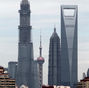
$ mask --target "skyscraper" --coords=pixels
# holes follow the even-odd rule
[[[41,88],[40,82],[41,84],[39,77],[40,79],[39,75],[40,77],[39,72],[39,65],[37,61],[38,60],[34,60],[33,65],[34,63],[33,67],[34,65],[34,72],[33,70],[34,78],[34,88]]]
[[[37,60],[39,67],[39,79],[40,85],[39,83],[40,87],[41,88],[42,88],[43,82],[43,68],[44,58],[42,56],[42,47],[41,42],[42,44],[41,37],[40,35],[40,45],[39,49],[40,51],[40,55],[37,59]]]
[[[78,74],[77,70],[78,68],[77,64],[78,62],[77,53],[77,25],[78,21],[77,23],[78,18],[77,13],[78,15],[78,10],[76,5],[64,5],[62,6],[61,7],[61,84],[63,85],[67,85],[68,87],[68,85],[72,87],[73,85],[77,83],[77,72]]]
[[[8,65],[8,69],[9,77],[15,79],[16,79],[17,67],[17,62],[9,62]]]
[[[33,62],[33,44],[31,40],[31,32],[30,17],[30,13],[31,13],[30,9],[30,5],[28,1],[29,0],[22,0],[20,7],[21,10],[19,10],[20,15],[20,19],[19,34],[19,42],[18,55],[18,59],[17,74],[16,83],[19,88],[21,85],[24,85],[28,87],[29,88],[33,88],[33,84],[34,86],[33,82],[34,78],[32,71],[33,73],[33,64],[32,66]]]
[[[60,85],[61,76],[61,72],[59,71],[61,71],[61,67],[59,66],[61,66],[61,62],[60,51],[60,40],[58,35],[56,31],[56,28],[54,28],[54,31],[50,39],[49,53],[49,59],[48,72],[48,85]]]

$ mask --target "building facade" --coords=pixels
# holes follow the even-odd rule
[[[80,80],[80,83],[79,81],[76,88],[89,88],[89,77],[85,77],[84,79]]]
[[[71,88],[68,86],[45,86],[45,85],[41,88]]]
[[[78,21],[77,23],[78,17],[78,7],[75,5],[65,5],[61,6],[61,84],[67,86],[65,85],[73,87],[72,86],[75,84],[77,83],[77,77],[78,79],[77,75],[78,71],[78,65],[77,67],[78,62],[77,49],[78,49],[77,46],[78,45],[77,42],[78,44],[77,39],[78,39],[77,36],[77,27],[78,27],[77,25]]]
[[[34,73],[33,71],[34,77],[34,88],[41,88],[39,76],[39,65],[37,61],[38,60],[34,60],[33,65],[34,63],[33,67],[34,65]]]
[[[31,40],[31,30],[32,28],[30,24],[30,13],[31,13],[30,9],[30,5],[28,1],[29,0],[22,0],[20,7],[19,14],[20,12],[20,19],[19,34],[19,42],[18,55],[18,59],[17,74],[16,81],[16,85],[19,87],[23,85],[28,87],[29,88],[35,88],[32,86],[34,86],[33,82],[34,83],[33,79],[34,81],[33,70],[33,44]]]
[[[14,84],[16,84],[15,79],[13,79],[9,78],[9,74],[8,73],[4,73],[5,71],[5,69],[4,68],[0,66],[0,88],[15,88],[16,85]]]
[[[48,71],[48,85],[52,85],[50,86],[57,85],[55,86],[60,85],[61,75],[61,66],[60,68],[61,64],[60,49],[60,39],[56,31],[56,28],[54,28],[54,31],[50,39],[49,52],[49,58]]]
[[[9,62],[8,65],[8,69],[9,77],[15,79],[16,79],[17,67],[17,62]]]

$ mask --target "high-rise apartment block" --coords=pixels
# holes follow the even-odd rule
[[[16,84],[15,79],[9,78],[9,74],[7,73],[5,73],[5,69],[4,68],[0,66],[0,88],[15,88],[16,85],[14,84]]]

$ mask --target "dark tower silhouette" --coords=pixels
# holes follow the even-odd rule
[[[60,85],[60,82],[61,78],[60,80],[61,76],[60,78],[61,74],[60,75],[61,71],[60,73],[61,69],[60,65],[61,67],[61,63],[60,50],[60,40],[58,34],[56,32],[56,28],[54,28],[54,32],[51,37],[50,40],[49,53],[49,60],[48,73],[48,85]]]
[[[20,12],[20,19],[19,34],[19,42],[18,55],[18,59],[17,74],[16,83],[18,87],[22,86],[23,85],[28,86],[28,88],[33,88],[33,76],[32,72],[33,72],[32,70],[33,66],[32,67],[33,59],[33,44],[31,40],[31,32],[30,17],[30,5],[28,1],[29,0],[22,0],[20,7],[19,14]]]
[[[87,77],[89,77],[89,69],[88,67],[87,73]]]
[[[40,84],[40,88],[42,88],[43,82],[43,68],[44,58],[42,56],[42,47],[41,42],[42,44],[41,37],[40,35],[40,48],[39,46],[40,55],[37,59],[37,60],[39,67],[39,78]]]

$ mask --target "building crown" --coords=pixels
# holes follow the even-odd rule
[[[54,32],[56,32],[56,27],[54,27]]]
[[[29,4],[28,0],[22,0],[21,4]]]
[[[56,27],[54,27],[54,31],[50,39],[53,40],[60,38],[59,37],[56,31]]]

